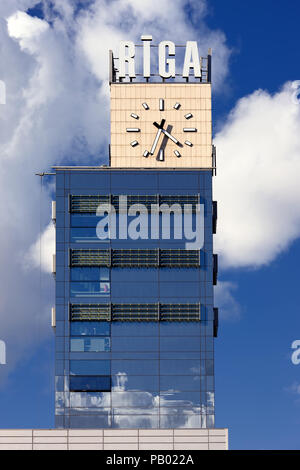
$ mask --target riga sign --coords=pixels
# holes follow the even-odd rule
[[[171,41],[162,41],[158,46],[158,56],[159,74],[163,79],[174,78],[176,73],[175,43]],[[127,77],[132,78],[136,78],[135,61],[135,53],[136,45],[131,41],[121,41],[119,51],[119,78],[123,78]],[[182,72],[182,77],[187,78],[193,76],[196,78],[201,78],[202,58],[199,56],[197,42],[195,41],[186,41],[184,61]],[[150,79],[151,47],[152,36],[146,35],[140,37],[143,42],[143,76]]]

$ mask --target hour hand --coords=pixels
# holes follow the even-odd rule
[[[159,124],[156,122],[153,123],[154,126],[159,129],[163,129],[164,126],[166,121],[164,120],[166,119],[162,119],[161,124]]]

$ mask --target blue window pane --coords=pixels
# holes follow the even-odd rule
[[[193,359],[195,360],[189,359],[191,360],[175,360],[177,361],[169,360],[160,360],[160,371],[162,375],[195,375],[195,376],[200,374],[200,360]]]
[[[97,236],[96,230],[96,226],[92,226],[94,227],[72,227],[70,232],[71,236],[71,242],[76,243],[90,243],[88,242],[96,243],[100,243],[104,244],[108,242],[105,240],[100,240]]]
[[[92,361],[84,360],[70,360],[70,374],[73,375],[110,375],[110,361],[106,360],[96,360]]]
[[[121,375],[116,375],[112,376],[112,383],[113,387],[117,387],[118,390],[123,389],[127,391],[134,390],[139,391],[137,390],[142,390],[150,392],[155,391],[156,393],[159,389],[159,376],[131,376],[125,375],[119,374]]]
[[[158,361],[154,360],[112,360],[112,374],[116,374],[141,375],[158,375]]]
[[[111,405],[111,392],[81,392],[83,393],[77,392],[70,392],[70,407],[78,408],[101,409],[108,410]],[[105,383],[110,377],[100,377],[105,386]]]
[[[70,326],[71,330],[71,336],[109,336],[110,334],[110,323],[106,322],[71,322]]]
[[[180,376],[176,375],[172,376],[166,376],[160,375],[160,390],[163,391],[177,390],[186,391],[200,391],[200,387],[201,383],[200,380],[200,376]]]
[[[104,267],[74,267],[70,269],[71,275],[71,280],[74,281],[97,281],[99,280],[104,281],[108,281],[109,279],[110,271],[108,268]]]
[[[112,342],[113,350],[116,351],[124,351],[122,352],[129,351],[153,351],[158,350],[158,338],[152,337],[114,337]]]
[[[84,377],[70,377],[70,390],[73,391],[111,391],[111,380],[110,376],[106,376],[94,377],[82,376]]]
[[[89,337],[80,337],[78,338],[71,338],[70,343],[70,348],[71,352],[106,352],[110,351],[110,338],[105,337],[101,338]]]
[[[173,336],[175,337],[161,337],[160,342],[160,350],[163,351],[199,351],[200,353],[200,338],[198,337],[186,337],[185,336],[184,341],[182,337],[177,337]]]
[[[70,283],[71,295],[76,297],[93,296],[108,296],[110,292],[110,283],[108,282],[72,282]]]
[[[138,337],[143,336],[158,336],[159,332],[159,324],[155,322],[151,323],[143,322],[132,322],[128,323],[124,322],[112,322],[111,326],[112,332],[112,336],[134,336]]]
[[[100,217],[93,214],[71,214],[71,227],[87,227],[94,228],[95,232],[96,231],[96,227],[99,221],[100,221]]]

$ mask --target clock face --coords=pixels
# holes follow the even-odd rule
[[[144,158],[155,157],[158,162],[165,162],[165,153],[171,154],[176,158],[181,158],[193,145],[193,136],[198,132],[197,128],[193,126],[193,113],[185,111],[183,117],[180,117],[183,126],[179,135],[174,132],[174,122],[168,121],[167,118],[168,113],[161,119],[164,115],[164,111],[167,111],[165,101],[162,97],[157,100],[157,120],[152,123],[154,136],[152,144],[148,139],[142,139],[143,128],[150,126],[145,126],[146,122],[145,112],[152,110],[146,101],[141,103],[140,109],[136,110],[129,115],[132,120],[132,126],[126,128],[126,132],[131,138],[129,144],[132,148],[139,147],[140,153]],[[181,103],[177,100],[171,108],[181,114]],[[178,119],[174,120],[178,125]]]
[[[183,167],[211,168],[212,164],[211,106],[211,94],[210,85],[204,84],[175,84],[155,83],[137,84],[111,84],[111,134],[110,159],[112,167],[158,168]]]

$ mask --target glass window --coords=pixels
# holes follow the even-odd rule
[[[153,391],[158,392],[159,388],[159,376],[131,376],[119,374],[112,376],[112,385],[115,390],[128,390],[126,391],[137,390],[135,391],[141,390],[151,392]]]
[[[70,283],[71,295],[76,297],[85,296],[91,297],[95,296],[108,296],[110,293],[110,283],[108,282],[72,282]]]
[[[158,375],[158,360],[112,360],[112,374],[142,375]]]
[[[110,323],[106,322],[71,322],[70,324],[71,332],[71,336],[110,336]]]
[[[70,406],[74,408],[89,408],[98,409],[104,408],[106,411],[111,405],[111,392],[85,392],[79,393],[81,392],[70,392]],[[109,377],[101,377],[101,379],[104,384]]]
[[[95,377],[83,376],[81,377],[70,377],[70,391],[111,391],[111,380],[110,376],[103,376]]]
[[[105,240],[101,240],[97,237],[96,228],[97,227],[73,227],[70,232],[71,234],[71,242],[76,243],[84,243],[91,242],[95,243],[96,242],[103,243],[107,243],[107,241]]]
[[[158,337],[136,337],[114,337],[112,341],[113,351],[153,351],[158,350]]]
[[[127,322],[129,323],[123,322],[112,322],[111,326],[112,332],[112,336],[134,336],[138,337],[143,336],[158,336],[159,332],[159,323],[153,322]]]
[[[177,337],[173,336],[175,337],[161,337],[160,342],[160,350],[163,351],[200,351],[200,338],[198,337],[185,337],[184,339],[181,337]]]
[[[70,343],[70,348],[71,352],[106,352],[110,351],[110,338],[106,337],[101,338],[89,337],[81,337],[79,338],[71,338]]]
[[[69,421],[69,428],[81,429],[104,428],[111,428],[111,418],[109,413],[107,416],[103,416],[96,414],[95,415],[81,416],[70,416]],[[66,427],[66,417],[64,423],[62,427]],[[61,421],[56,421],[59,423]]]
[[[99,221],[100,221],[100,217],[95,215],[96,214],[87,214],[84,213],[80,214],[71,214],[71,227],[88,227],[93,228],[96,233],[96,227]]]
[[[200,375],[200,360],[193,359],[181,360],[179,359],[175,361],[171,360],[160,360],[160,371],[162,375]]]
[[[70,375],[91,375],[95,376],[100,375],[110,375],[110,361],[106,360],[70,360]]]
[[[108,268],[104,267],[74,267],[70,269],[71,275],[71,281],[99,281],[97,280],[105,281],[109,281],[110,277],[110,271]]]
[[[200,391],[200,387],[201,383],[200,380],[200,376],[181,376],[175,375],[171,376],[164,376],[160,375],[160,390],[163,391],[181,390],[182,391]]]

